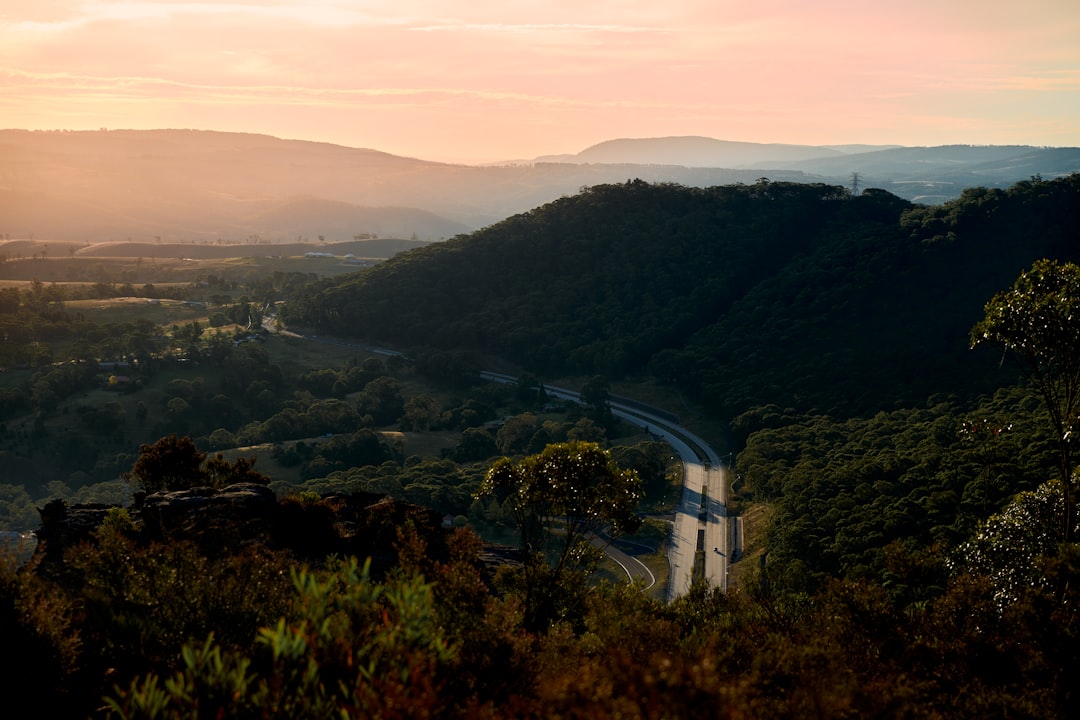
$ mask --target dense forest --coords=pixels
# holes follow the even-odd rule
[[[5,524],[42,513],[41,542],[28,565],[6,557],[0,568],[0,630],[7,643],[0,679],[9,695],[30,693],[46,715],[70,717],[700,717],[1074,717],[1080,707],[1071,672],[1080,663],[1073,428],[1080,411],[1080,267],[1080,175],[997,190],[972,189],[944,207],[919,207],[880,191],[768,182],[703,190],[636,182],[593,188],[452,241],[410,251],[343,280],[279,275],[253,287],[202,287],[205,317],[163,329],[147,322],[96,327],[71,310],[76,292],[39,284],[0,295],[0,318],[34,353],[4,345],[22,387],[5,378],[0,439],[5,464],[34,480],[0,487]],[[609,378],[673,393],[702,417],[724,420],[734,459],[731,512],[752,526],[729,593],[701,586],[670,603],[605,573],[572,518],[616,523],[637,546],[662,553],[678,468],[665,445],[620,425],[601,406],[549,401],[539,378],[574,374],[607,391]],[[301,365],[296,358],[313,340],[254,333],[280,298],[288,326],[397,346],[405,355],[375,355],[354,344],[331,363],[328,341]],[[517,386],[480,383],[483,356],[521,368]],[[61,455],[67,483],[33,477],[31,459]],[[104,353],[133,365],[130,388],[95,359]],[[419,455],[409,448],[437,435],[441,450]],[[269,448],[257,465],[246,453],[257,443]],[[121,293],[105,285],[82,292]]]
[[[712,717],[719,705],[731,717],[1072,717],[1078,705],[1072,675],[1078,656],[1075,544],[1053,542],[1054,491],[1023,493],[966,544],[894,542],[885,547],[880,569],[828,567],[809,588],[796,561],[785,574],[770,561],[726,595],[702,586],[666,605],[638,586],[587,581],[587,562],[559,575],[529,579],[527,562],[492,566],[472,529],[443,529],[429,510],[378,503],[354,509],[360,495],[308,492],[275,499],[244,463],[209,462],[193,445],[174,439],[145,449],[134,469],[147,490],[162,482],[171,493],[150,494],[129,509],[87,508],[100,519],[89,533],[41,533],[48,546],[32,568],[0,567],[0,625],[6,641],[1,683],[9,696],[33,696],[37,707],[51,716],[139,718],[223,717],[528,717]],[[820,421],[802,424],[783,445],[802,452],[813,434],[823,446],[807,460],[840,481],[865,467],[867,455],[893,431],[909,435],[896,455],[912,457],[919,442],[948,446],[945,429],[929,440],[918,429],[944,420],[940,408],[925,413],[830,429]],[[193,507],[209,490],[177,490],[186,483],[230,483],[239,475],[247,481],[221,490],[258,499],[264,514],[236,511],[223,517],[205,500],[199,524],[162,511],[179,501]],[[886,469],[867,470],[851,484],[856,506],[880,491]],[[860,513],[873,527],[837,533],[837,541],[877,543],[869,506]],[[979,479],[987,455],[960,456],[955,465]],[[789,480],[792,503],[829,503],[800,489],[805,477]],[[804,525],[796,531],[815,542],[828,532]],[[849,439],[858,449],[825,448],[828,431],[840,447]],[[578,473],[573,461],[559,465],[568,478]],[[779,491],[755,476],[763,494]],[[873,462],[886,463],[887,445]],[[564,445],[574,458],[582,445]],[[767,470],[760,456],[752,472]]]
[[[505,357],[542,376],[598,372],[611,377],[646,374],[668,383],[725,420],[764,403],[851,416],[920,403],[933,393],[963,393],[969,398],[1000,385],[996,359],[987,354],[972,359],[965,340],[985,301],[1039,257],[1077,260],[1080,225],[1080,175],[1049,181],[1034,179],[1005,190],[969,189],[957,200],[941,206],[917,206],[882,191],[866,190],[855,198],[843,187],[769,182],[702,189],[638,182],[593,187],[472,234],[397,256],[366,273],[322,282],[289,299],[288,319],[341,335],[369,338],[404,347],[466,348]]]

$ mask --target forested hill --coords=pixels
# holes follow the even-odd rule
[[[1080,174],[1059,179],[1022,181],[1008,190],[972,189],[944,206],[917,206],[881,190],[868,190],[856,197],[840,186],[768,182],[701,189],[637,181],[592,187],[466,236],[404,253],[369,271],[318,283],[288,303],[289,319],[331,332],[400,346],[474,350],[504,357],[538,374],[599,373],[612,377],[645,373],[676,383],[683,392],[724,418],[765,402],[822,412],[856,414],[923,402],[934,392],[974,394],[1011,380],[998,369],[998,356],[968,351],[968,333],[988,299],[1039,258],[1080,260]]]

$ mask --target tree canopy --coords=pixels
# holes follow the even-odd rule
[[[183,490],[207,483],[208,475],[203,466],[207,454],[198,449],[193,440],[188,436],[179,437],[175,434],[171,434],[151,444],[140,445],[140,453],[128,476],[145,491],[150,493],[165,490]]]
[[[973,189],[943,206],[918,206],[882,191],[866,191],[856,197],[840,186],[760,181],[754,184],[699,189],[637,181],[592,187],[471,234],[401,254],[358,274],[317,282],[288,298],[288,321],[398,346],[475,351],[509,359],[537,376],[601,374],[613,380],[646,373],[687,393],[724,419],[767,403],[807,410],[862,415],[922,400],[938,391],[976,396],[1004,383],[992,360],[972,361],[964,340],[983,302],[1038,257],[1080,259],[1074,239],[1080,230],[1080,174],[1049,181],[1035,180],[1004,190]]]
[[[247,482],[266,485],[270,482],[270,478],[254,469],[255,458],[239,457],[230,462],[219,453],[207,460],[207,453],[199,449],[191,437],[172,434],[150,444],[140,445],[140,455],[126,476],[147,493],[184,490],[199,486],[207,486],[219,488],[236,483]]]
[[[538,629],[559,618],[559,595],[571,584],[580,584],[582,570],[590,570],[595,562],[590,541],[605,529],[618,533],[636,529],[641,523],[635,512],[641,493],[641,481],[635,471],[619,468],[608,453],[594,443],[578,441],[548,445],[542,452],[515,462],[508,458],[499,459],[490,468],[478,493],[479,497],[496,496],[508,505],[520,535],[524,564],[527,626]]]
[[[998,293],[985,305],[985,316],[971,331],[972,346],[988,343],[997,343],[1020,358],[1045,404],[1054,438],[1059,450],[1059,467],[1065,495],[1062,535],[1067,541],[1072,533],[1076,508],[1076,489],[1073,477],[1071,450],[1080,421],[1080,265],[1041,259],[1020,275],[1010,289]]]

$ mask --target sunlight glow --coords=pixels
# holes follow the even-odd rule
[[[795,0],[769,0],[756,4],[681,0],[663,5],[550,2],[351,1],[237,0],[230,2],[9,0],[0,16],[0,107],[7,127],[57,128],[79,116],[85,129],[114,124],[137,128],[177,126],[287,134],[438,159],[469,157],[486,160],[575,151],[603,139],[688,134],[736,140],[817,144],[839,143],[1080,145],[1080,7],[1070,0],[1034,0],[1020,9],[962,0],[945,5],[929,0],[888,7],[834,0],[809,5]],[[395,114],[387,98],[401,99]]]

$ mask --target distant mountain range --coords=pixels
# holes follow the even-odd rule
[[[263,135],[186,130],[50,132],[2,130],[0,138],[0,237],[98,242],[127,241],[233,242],[254,237],[275,242],[306,240],[344,241],[363,234],[436,241],[480,228],[590,186],[636,179],[698,187],[754,182],[763,176],[775,181],[822,182],[852,187],[857,172],[859,188],[878,187],[915,202],[938,203],[957,197],[966,186],[1002,187],[1038,175],[1048,179],[1080,171],[1080,148],[1042,148],[1023,146],[949,146],[930,148],[852,145],[820,146],[744,143],[697,137],[610,140],[576,153],[486,167],[445,164],[323,143],[279,139]]]
[[[804,173],[808,179],[852,186],[854,173],[858,173],[859,188],[877,187],[914,202],[935,204],[956,198],[965,187],[1006,187],[1018,181],[1036,176],[1051,179],[1080,171],[1080,147],[991,146],[955,145],[928,147],[857,145],[816,146],[731,142],[702,137],[670,137],[662,138],[610,140],[590,147],[574,155],[548,156],[544,161],[570,163],[670,164],[696,168],[708,167]]]
[[[766,166],[772,163],[788,163],[827,158],[846,157],[852,154],[899,148],[895,145],[883,146],[861,145],[829,146],[813,146],[782,144],[769,144],[728,141],[696,136],[677,136],[662,138],[609,140],[592,146],[576,154],[540,157],[537,161],[549,162],[683,165],[689,167],[749,168]]]

